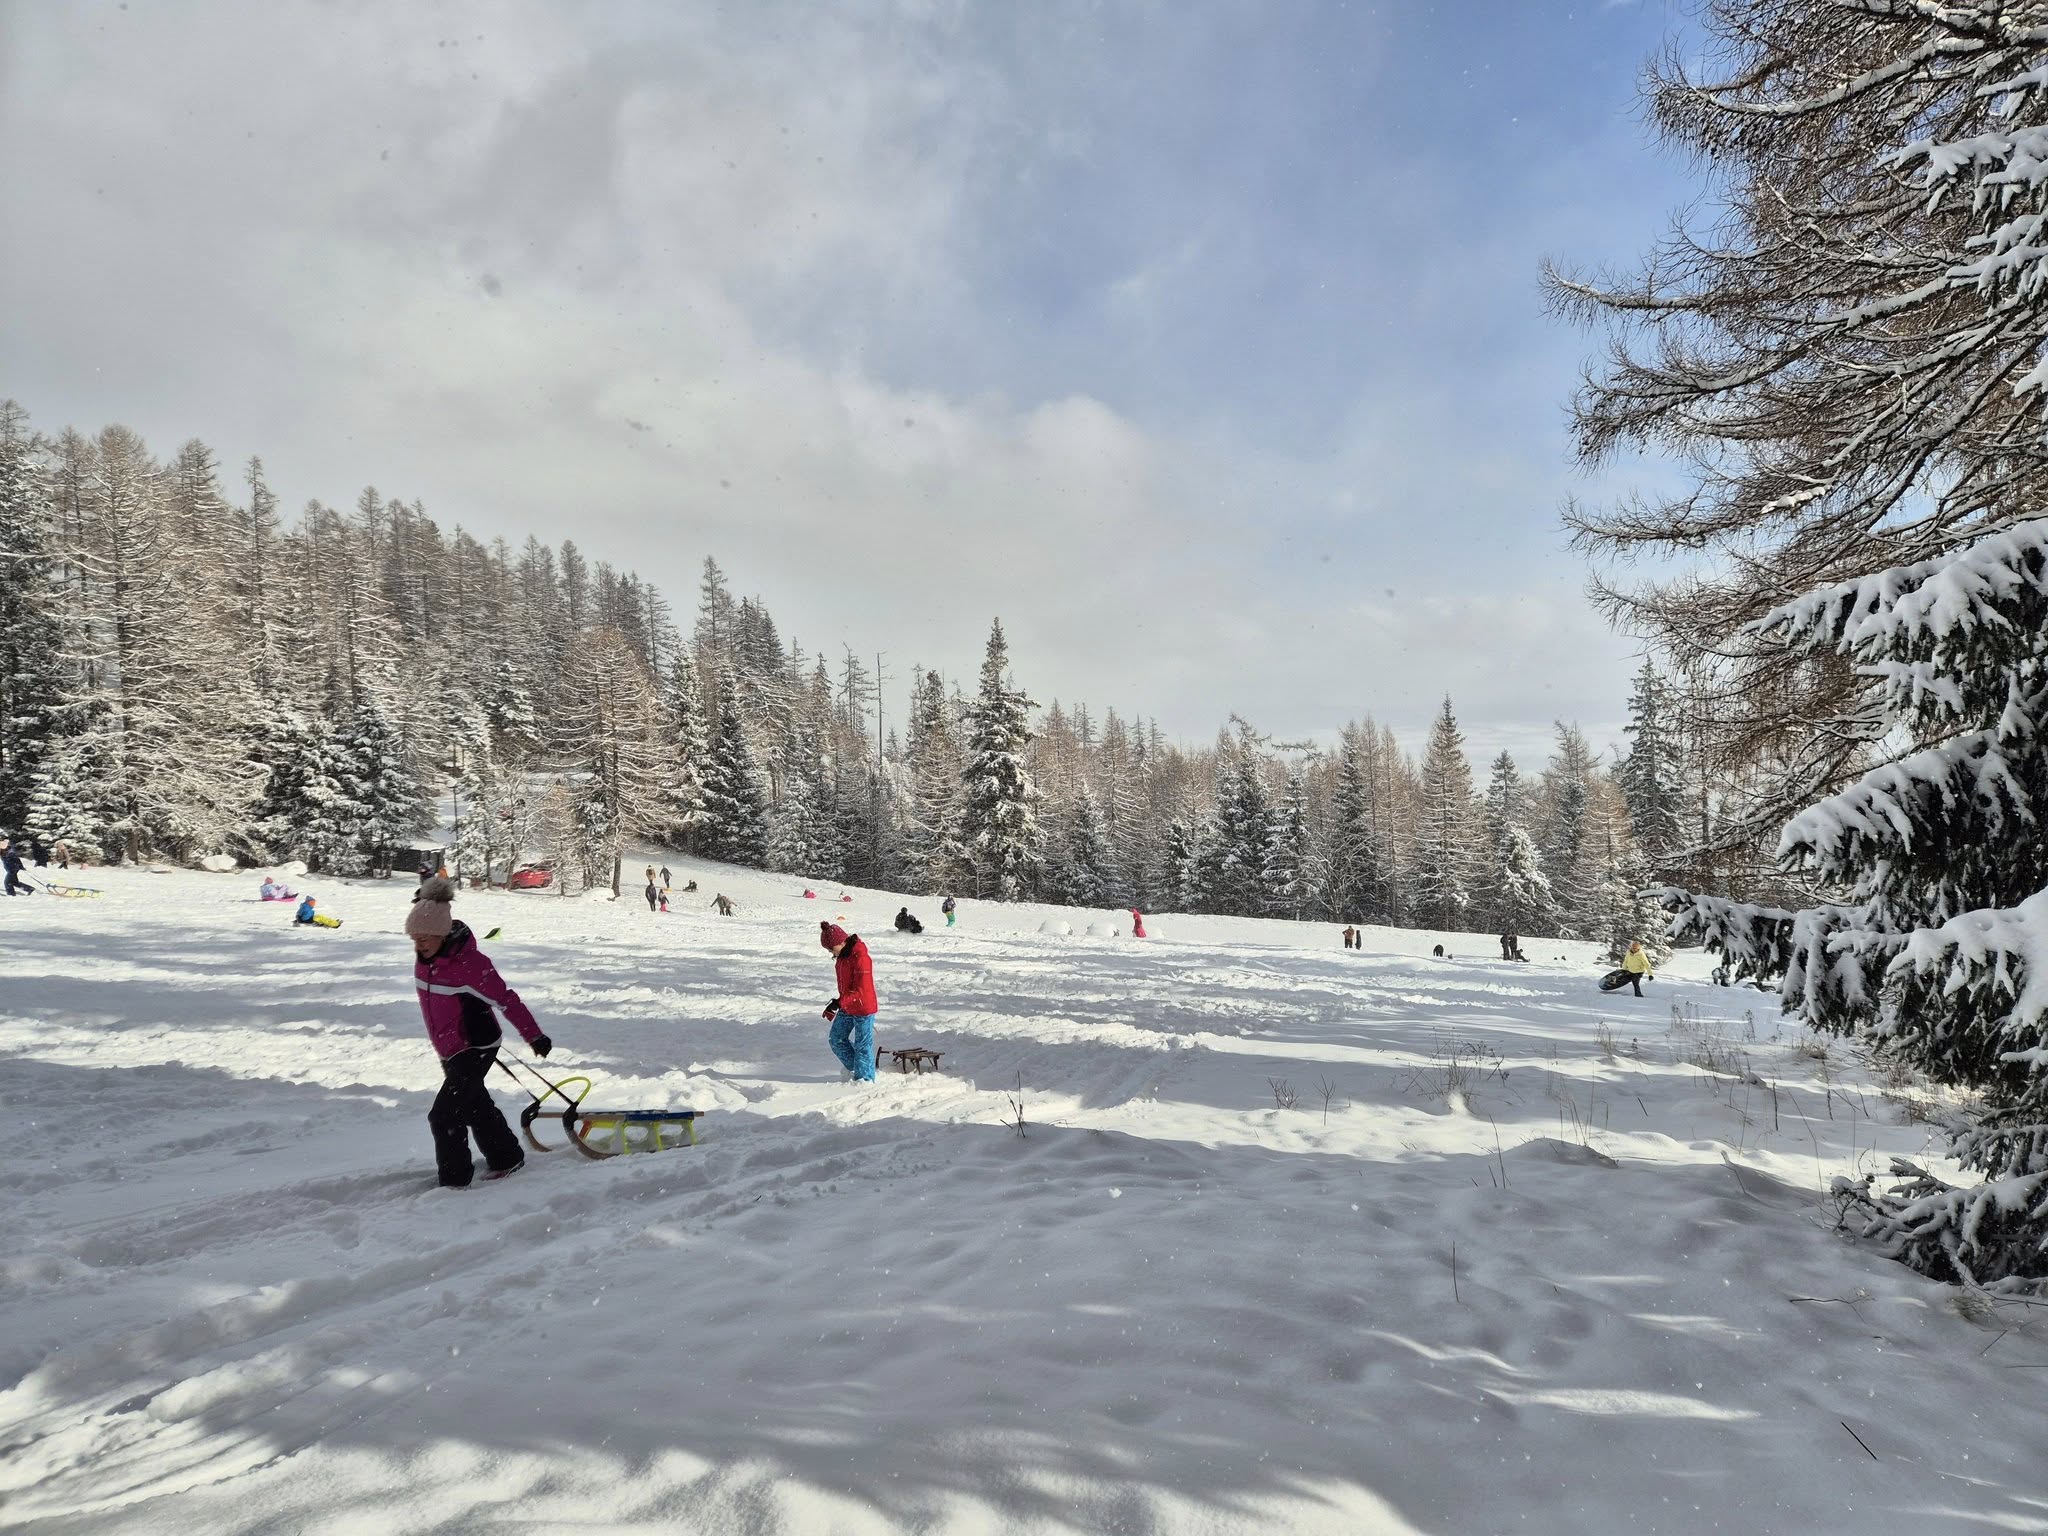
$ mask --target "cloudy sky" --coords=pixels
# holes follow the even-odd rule
[[[1638,67],[1681,18],[1668,0],[1054,1],[411,5],[0,0],[0,387],[46,428],[126,422],[165,453],[198,435],[230,463],[260,452],[285,503],[347,502],[371,482],[483,537],[563,539],[661,583],[686,619],[707,553],[810,649],[883,651],[901,681],[915,662],[972,678],[992,614],[1006,623],[1017,677],[1036,694],[1153,716],[1176,738],[1205,741],[1232,710],[1286,739],[1370,712],[1414,742],[1448,691],[1476,749],[1541,759],[1554,716],[1614,739],[1633,651],[1590,612],[1556,517],[1564,496],[1613,494],[1570,469],[1562,408],[1592,342],[1542,313],[1539,261],[1627,262],[1691,193],[1686,167],[1654,148],[1635,106]]]

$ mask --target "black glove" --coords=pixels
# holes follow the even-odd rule
[[[549,1056],[552,1049],[551,1039],[544,1033],[535,1037],[531,1043],[531,1049],[536,1057],[544,1059]]]
[[[840,1007],[838,998],[831,999],[824,1009],[822,1015],[827,1021],[835,1019]]]

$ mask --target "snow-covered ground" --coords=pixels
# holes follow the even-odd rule
[[[607,1104],[708,1109],[700,1146],[599,1164],[560,1150],[505,1183],[434,1190],[424,1113],[439,1076],[419,1025],[401,923],[413,882],[310,885],[344,928],[296,932],[246,875],[93,871],[104,899],[1,901],[0,1527],[48,1532],[803,1531],[2048,1531],[2048,1351],[2027,1310],[1978,1306],[1832,1234],[1822,1180],[1931,1138],[1836,1046],[1823,1061],[1782,1032],[1769,998],[1666,974],[1643,999],[1595,994],[1589,948],[1534,940],[1526,966],[1489,959],[1493,941],[1374,930],[1349,954],[1332,926],[1158,916],[1146,941],[1087,932],[1091,914],[966,903],[956,931],[924,900],[922,938],[892,933],[893,895],[803,901],[802,881],[669,860],[702,890],[662,917],[639,901],[467,892],[457,906],[554,1036],[557,1072],[590,1072]],[[817,1013],[832,989],[817,919],[846,919],[874,951],[882,1043],[944,1050],[944,1073],[843,1084]]]

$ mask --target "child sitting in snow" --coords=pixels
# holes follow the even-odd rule
[[[316,900],[309,894],[303,898],[295,914],[294,922],[298,925],[309,925],[332,929],[341,926],[341,920],[325,915],[316,913]]]
[[[286,901],[296,899],[296,894],[283,885],[266,877],[260,887],[260,901]]]
[[[503,1039],[497,1011],[508,1016],[538,1058],[548,1056],[552,1043],[515,992],[503,982],[465,924],[452,918],[453,883],[440,877],[427,881],[404,924],[416,952],[415,981],[428,1036],[441,1059],[445,1080],[429,1112],[440,1183],[446,1187],[466,1187],[475,1175],[469,1143],[472,1134],[485,1159],[489,1178],[500,1178],[524,1166],[523,1151],[484,1083]]]

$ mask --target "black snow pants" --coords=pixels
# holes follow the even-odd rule
[[[502,1172],[523,1162],[521,1146],[486,1087],[486,1076],[497,1058],[497,1045],[465,1050],[443,1061],[444,1082],[429,1112],[440,1183],[448,1188],[470,1185],[475,1174],[468,1143],[472,1133],[489,1169]]]

